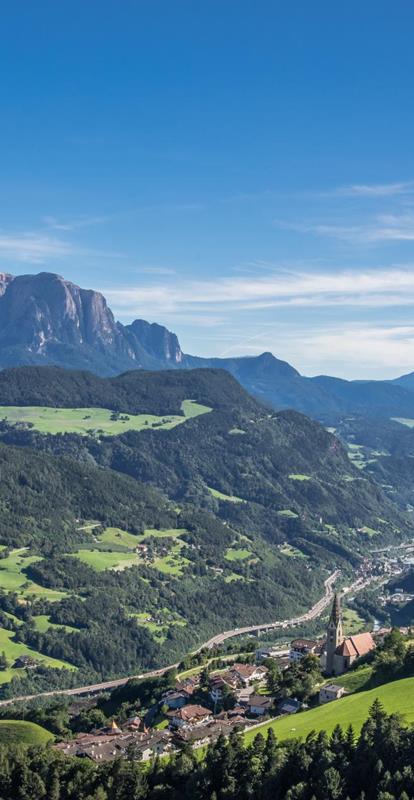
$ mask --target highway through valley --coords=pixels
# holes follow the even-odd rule
[[[201,645],[193,653],[198,653],[204,649],[212,650],[227,640],[237,636],[270,631],[276,629],[288,629],[315,619],[320,616],[332,600],[334,592],[334,584],[340,574],[340,570],[336,570],[324,581],[324,594],[311,608],[302,615],[281,621],[277,621],[236,628],[217,634]],[[122,678],[69,689],[47,691],[35,694],[22,696],[0,701],[0,706],[5,706],[20,702],[26,702],[38,698],[44,698],[56,696],[73,696],[97,694],[123,686],[130,680],[161,676],[170,670],[178,668],[178,662],[161,668],[137,675],[132,675]],[[367,584],[360,578],[347,588],[346,592],[357,591]]]

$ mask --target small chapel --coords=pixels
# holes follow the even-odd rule
[[[326,645],[321,657],[321,665],[324,672],[328,675],[340,675],[347,671],[354,662],[357,659],[365,655],[375,648],[375,642],[371,634],[367,632],[347,637],[343,635],[343,624],[340,600],[340,596],[337,592],[334,597],[333,604],[328,624]]]

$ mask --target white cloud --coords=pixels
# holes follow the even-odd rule
[[[0,259],[11,261],[35,264],[45,264],[51,261],[71,256],[109,258],[124,259],[123,254],[109,251],[102,251],[80,247],[65,238],[41,232],[0,233]]]
[[[52,216],[47,216],[42,220],[46,226],[54,230],[70,231],[104,223],[108,220],[108,217],[98,216],[83,216],[70,220],[60,220]]]
[[[13,235],[0,233],[0,257],[23,262],[38,264],[43,263],[51,258],[59,258],[69,255],[72,251],[71,245],[67,242],[59,238],[41,234],[31,233],[25,233]]]
[[[311,329],[295,343],[298,354],[296,362],[313,374],[323,373],[339,375],[350,378],[369,378],[376,379],[391,378],[414,369],[414,326],[384,326],[346,323],[332,329]],[[287,341],[288,349],[292,346]]]
[[[165,267],[149,266],[144,267],[138,267],[137,270],[138,273],[159,275],[161,276],[172,275],[176,274],[176,270],[172,268]]]
[[[228,347],[217,351],[220,356],[233,357],[249,355],[253,356],[265,351],[273,352],[277,357],[288,361],[303,374],[308,375],[328,374],[350,379],[389,379],[414,369],[414,326],[395,325],[383,326],[378,324],[354,323],[346,322],[316,327],[305,322],[297,325],[290,323],[275,323],[246,339],[239,327],[234,330],[235,337]]]
[[[106,291],[108,299],[120,315],[143,315],[151,309],[152,316],[166,312],[170,314],[199,309],[204,311],[243,310],[262,309],[281,306],[327,306],[346,305],[379,307],[414,304],[414,265],[406,265],[404,269],[396,268],[336,272],[286,273],[247,278],[235,277],[198,281],[176,280],[168,285],[132,286]]]
[[[344,197],[360,197],[377,198],[408,194],[414,193],[414,181],[406,181],[404,182],[398,182],[383,184],[356,184],[340,187],[334,190],[331,194]]]
[[[277,227],[302,233],[308,233],[318,236],[327,237],[360,244],[373,244],[381,242],[404,241],[414,241],[414,214],[381,214],[362,224],[334,224],[322,222],[304,223],[287,222],[275,219],[273,224]]]

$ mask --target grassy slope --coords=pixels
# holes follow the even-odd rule
[[[72,555],[98,572],[110,569],[120,570],[131,566],[140,564],[140,557],[133,553],[127,553],[107,551],[81,549]]]
[[[220,500],[235,503],[241,503],[245,502],[243,499],[234,495],[228,495],[218,490],[211,487],[207,487],[213,497]]]
[[[8,660],[13,662],[19,657],[25,655],[30,655],[39,662],[50,667],[58,668],[77,669],[73,665],[58,659],[52,658],[42,654],[32,649],[23,643],[13,641],[14,633],[15,632],[0,628],[0,652],[4,651]]]
[[[165,539],[170,537],[175,543],[168,555],[156,558],[151,566],[166,574],[170,574],[178,576],[182,575],[182,569],[188,561],[180,552],[185,544],[178,538],[187,530],[183,528],[166,529],[162,530],[148,529],[142,534],[133,535],[119,528],[110,527],[97,537],[97,542],[105,545],[107,549],[103,550],[91,544],[91,547],[83,547],[71,555],[99,572],[109,569],[120,570],[139,565],[143,563],[140,555],[135,552],[137,545],[149,538]],[[112,547],[125,548],[125,552],[110,549]]]
[[[53,735],[48,731],[42,727],[34,723],[20,720],[0,720],[0,744],[23,744],[32,746],[35,745],[43,745],[53,740]]]
[[[68,625],[59,624],[51,622],[49,616],[44,614],[45,615],[37,615],[32,618],[37,631],[44,633],[50,628],[61,630],[64,632],[76,632],[78,629],[72,626]]]
[[[261,727],[246,734],[245,739],[249,744],[258,732],[264,734],[271,726],[279,740],[294,738],[304,738],[313,730],[319,731],[324,729],[329,735],[338,723],[345,729],[351,724],[356,732],[360,730],[368,715],[369,710],[374,700],[379,699],[388,713],[394,712],[402,714],[405,722],[409,724],[414,722],[414,678],[406,678],[386,684],[365,692],[360,692],[302,713],[287,716],[273,722],[265,724]]]
[[[41,560],[41,557],[28,554],[27,548],[18,548],[11,551],[10,555],[5,558],[0,559],[0,589],[7,591],[17,592],[23,596],[34,595],[45,598],[50,601],[58,601],[65,597],[67,593],[60,591],[50,589],[39,585],[29,580],[23,571],[24,569],[37,561]]]
[[[61,408],[34,406],[0,406],[0,418],[12,423],[30,423],[34,429],[44,434],[75,433],[85,435],[92,430],[102,432],[106,435],[116,435],[124,433],[128,430],[134,430],[139,431],[151,428],[155,424],[156,429],[171,429],[191,418],[210,412],[211,408],[194,402],[190,400],[184,400],[181,404],[182,415],[157,416],[150,414],[129,415],[122,414],[126,419],[111,420],[112,410],[93,407],[77,408]]]

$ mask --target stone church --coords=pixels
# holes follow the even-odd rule
[[[332,608],[328,624],[326,646],[321,658],[321,665],[324,672],[329,675],[340,675],[348,670],[355,660],[365,655],[375,648],[375,643],[371,633],[367,632],[348,637],[345,637],[343,633],[343,625],[339,593],[335,594]]]

